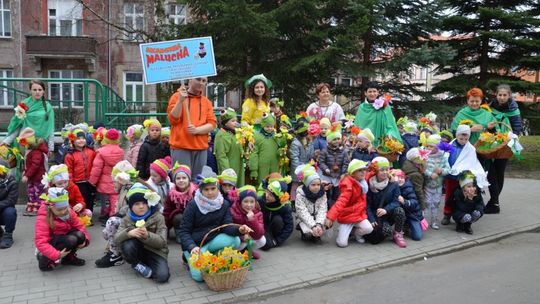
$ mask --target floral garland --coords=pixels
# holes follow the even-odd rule
[[[239,128],[235,128],[235,137],[238,143],[241,147],[242,155],[245,160],[249,160],[250,155],[254,148],[255,139],[254,136],[254,130],[253,126],[249,125],[243,125]],[[244,164],[245,167],[245,161]]]
[[[274,137],[278,146],[279,161],[278,163],[280,172],[285,172],[289,166],[290,162],[287,151],[288,151],[288,146],[293,137],[286,128],[280,128],[280,132],[277,132]]]

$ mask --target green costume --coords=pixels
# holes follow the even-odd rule
[[[375,137],[374,141],[372,143],[375,147],[379,145],[380,138],[385,135],[390,135],[401,142],[401,137],[394,117],[390,106],[387,105],[379,109],[374,108],[373,104],[365,100],[358,108],[354,123],[362,129],[369,128]]]
[[[479,124],[486,128],[490,122],[495,122],[496,120],[492,113],[482,108],[476,110],[472,110],[469,106],[466,106],[459,110],[451,124],[451,129],[454,133],[462,120],[471,120],[475,124]],[[479,137],[481,132],[472,132],[469,140],[471,144],[475,144]]]
[[[279,147],[273,135],[274,134],[266,133],[263,128],[260,133],[255,133],[255,145],[253,153],[251,154],[249,162],[250,174],[252,178],[256,179],[259,185],[265,177],[271,173],[275,172],[279,172],[279,154],[278,149]]]
[[[46,113],[41,100],[35,100],[30,96],[23,100],[22,103],[25,103],[29,108],[26,112],[26,117],[22,119],[18,118],[16,115],[13,115],[9,123],[7,136],[11,135],[18,130],[21,130],[28,127],[33,129],[37,138],[41,138],[47,141],[54,132],[54,112],[52,106],[46,101],[46,110],[49,118],[45,121],[45,115]]]
[[[237,187],[242,187],[245,183],[242,150],[240,145],[237,141],[234,133],[221,128],[216,135],[214,145],[214,152],[217,161],[219,174],[224,170],[230,168],[236,172],[237,176]]]

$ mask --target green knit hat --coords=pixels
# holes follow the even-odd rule
[[[234,186],[236,186],[237,180],[238,179],[237,174],[232,168],[224,169],[221,175],[218,175],[218,179],[220,184],[228,184]]]
[[[368,162],[356,159],[354,159],[349,163],[347,171],[348,174],[353,174],[355,171],[368,168]]]
[[[221,123],[224,124],[230,120],[237,117],[237,114],[233,108],[228,107],[228,108],[220,110],[220,115]]]
[[[275,126],[276,122],[274,116],[270,114],[265,112],[262,117],[261,124],[262,127],[269,126]]]
[[[340,139],[342,138],[341,127],[341,123],[337,122],[332,125],[329,132],[327,134],[327,142],[329,143],[334,139],[338,138]]]

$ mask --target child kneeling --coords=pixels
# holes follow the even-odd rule
[[[296,189],[296,216],[298,224],[297,229],[300,229],[302,241],[310,241],[314,243],[320,243],[322,235],[324,231],[323,227],[327,214],[327,197],[324,189],[321,185],[321,178],[316,172],[315,168],[309,164],[297,166],[295,173],[299,181],[304,184]]]
[[[453,203],[452,216],[456,224],[456,232],[464,232],[468,234],[473,234],[473,231],[471,227],[472,223],[476,222],[484,213],[484,202],[479,188],[476,183],[475,175],[470,171],[465,171],[460,174],[459,181],[460,188],[456,190],[453,196]]]
[[[231,213],[234,223],[242,225],[246,225],[254,231],[241,237],[240,251],[246,248],[248,239],[253,239],[253,249],[257,249],[263,247],[266,243],[263,215],[257,202],[257,196],[255,187],[247,185],[238,189],[238,199],[233,195],[234,191],[231,191],[229,197],[234,197],[231,202]],[[260,258],[260,253],[254,250],[252,252],[254,260]]]
[[[167,230],[164,218],[159,212],[157,207],[159,203],[160,199],[159,195],[140,183],[135,183],[127,193],[129,209],[127,215],[123,219],[114,238],[117,246],[120,250],[125,261],[131,264],[133,269],[142,276],[146,278],[152,278],[158,283],[162,283],[167,282],[170,276],[167,258],[168,253],[167,238]]]

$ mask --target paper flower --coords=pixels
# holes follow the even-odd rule
[[[75,141],[77,137],[76,136],[74,133],[70,132],[69,134],[68,132],[68,139],[72,141]]]
[[[290,196],[288,192],[285,192],[281,194],[279,198],[281,203],[283,204],[289,201]]]
[[[143,219],[139,220],[137,220],[135,224],[136,229],[137,228],[141,228],[145,226],[145,220]]]
[[[155,206],[159,203],[161,198],[156,192],[152,191],[147,191],[144,196],[144,198],[148,201],[148,205],[151,207]]]
[[[472,120],[468,119],[464,119],[460,121],[459,124],[460,125],[464,125],[473,126],[474,124],[474,122]]]
[[[79,216],[78,218],[81,223],[84,227],[86,227],[90,226],[91,222],[91,217],[86,215],[81,215],[83,216]]]
[[[437,146],[439,150],[440,150],[447,153],[451,154],[453,152],[454,148],[450,143],[441,141]]]
[[[377,110],[381,109],[384,105],[384,99],[380,97],[376,99],[375,100],[373,104],[373,107]]]
[[[361,129],[360,128],[356,126],[352,126],[350,129],[351,134],[356,135],[358,135],[361,131]]]
[[[431,112],[430,111],[427,115],[426,113],[426,118],[428,118],[431,122],[435,122],[436,118],[437,120],[437,115],[435,113]]]
[[[116,180],[126,182],[130,181],[130,179],[131,179],[129,174],[125,172],[121,172],[116,175]]]
[[[481,105],[480,108],[487,111],[491,113],[492,111],[492,110],[488,104],[486,103],[485,103]]]
[[[20,119],[22,119],[26,118],[26,111],[30,108],[24,103],[19,103],[15,109],[14,109],[16,117]]]

